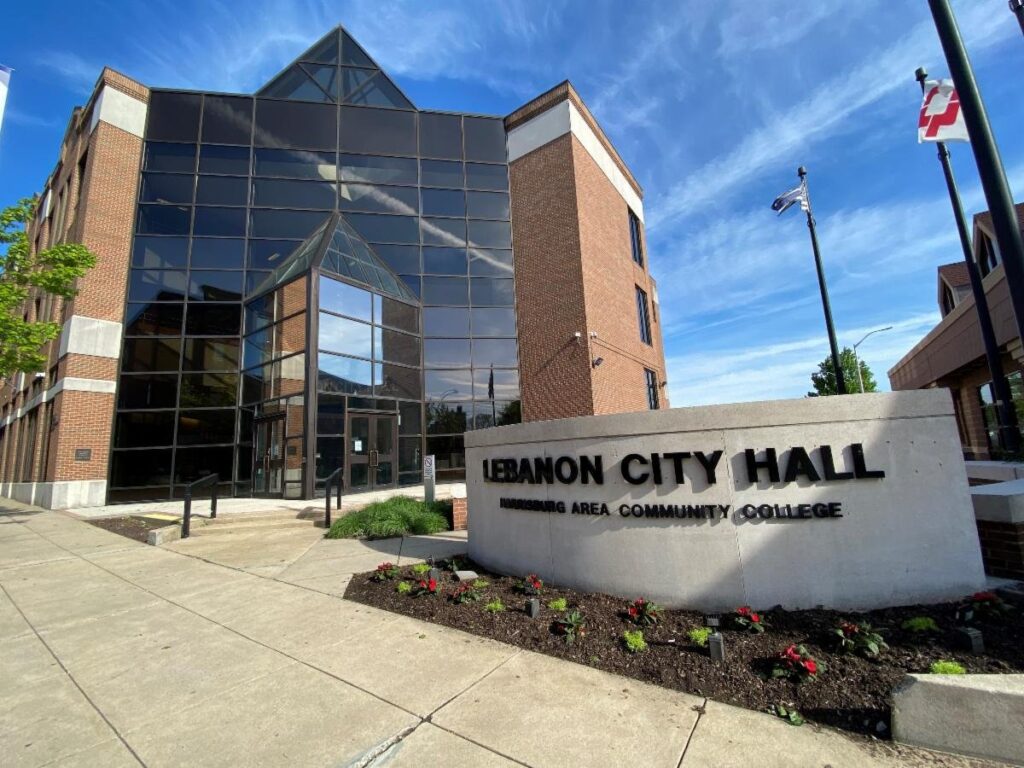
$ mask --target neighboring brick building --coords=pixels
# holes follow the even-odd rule
[[[1000,457],[991,381],[978,322],[978,317],[966,267],[961,261],[938,267],[938,303],[943,319],[888,372],[892,390],[901,390],[917,388],[946,387],[951,390],[965,456],[969,459],[987,459]],[[1024,415],[1024,382],[1022,378],[1024,348],[1018,335],[1012,304],[989,213],[984,212],[974,216],[973,231],[974,257],[981,274],[997,343],[1018,414]],[[1024,204],[1018,204],[1015,212],[1024,231]]]
[[[217,472],[227,493],[312,498],[330,473],[342,467],[348,490],[420,483],[423,454],[434,454],[441,482],[464,476],[464,430],[532,420],[666,407],[664,359],[656,291],[645,246],[641,188],[568,81],[503,118],[420,111],[340,26],[324,37],[253,96],[150,89],[106,68],[87,104],[73,113],[57,167],[45,186],[28,236],[37,249],[63,240],[83,242],[100,257],[67,306],[36,300],[25,312],[64,323],[45,375],[13,378],[0,392],[0,493],[53,508],[180,496],[186,483]]]

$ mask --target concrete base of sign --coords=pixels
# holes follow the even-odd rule
[[[630,598],[642,596],[668,606],[720,610],[746,604],[761,607],[862,609],[952,599],[982,588],[984,579],[977,533],[949,392],[943,389],[690,408],[540,422],[470,432],[466,434],[470,556],[497,572],[520,575],[532,572],[553,583]],[[779,475],[770,472],[768,448],[774,449]],[[551,479],[544,469],[549,459],[562,473]]]
[[[1024,730],[1020,727],[1024,719],[1024,675],[926,675],[909,675],[894,691],[892,718],[894,739],[908,744],[1020,764],[1024,758]]]

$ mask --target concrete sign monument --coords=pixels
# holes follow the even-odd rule
[[[470,556],[485,567],[511,574],[537,573],[556,584],[628,597],[643,596],[669,606],[719,611],[741,605],[857,609],[942,600],[977,591],[984,583],[981,555],[950,396],[945,389],[690,408],[540,422],[470,432],[466,434]]]

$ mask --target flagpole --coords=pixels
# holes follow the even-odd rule
[[[1005,271],[1007,285],[1015,316],[1017,337],[1024,343],[1024,244],[1003,167],[967,53],[948,0],[928,0],[937,31],[954,83],[984,192]]]
[[[804,193],[807,206],[807,224],[809,229],[819,285],[834,369],[835,373],[837,394],[843,395],[847,394],[847,390],[837,343],[829,297],[816,232],[816,227],[811,206],[810,198],[806,186],[807,170],[801,165],[798,169],[798,175],[805,188]]]
[[[983,283],[973,256],[970,234],[950,162],[950,154],[945,142],[939,141],[937,147],[950,199],[975,302],[985,353],[996,401],[996,410],[1001,446],[1010,453],[1016,453],[1020,444],[1018,428],[1011,405],[1012,399],[1008,383],[1004,374]],[[924,68],[918,68],[914,74],[924,93],[927,72]]]

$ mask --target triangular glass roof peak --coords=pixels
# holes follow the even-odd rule
[[[260,89],[255,95],[289,100],[325,102],[404,109],[415,109],[414,105],[368,54],[340,25],[331,31]]]
[[[403,280],[396,275],[340,213],[335,212],[288,256],[279,266],[248,294],[247,299],[262,295],[288,282],[315,267],[342,280],[409,303],[418,304],[419,300]]]

